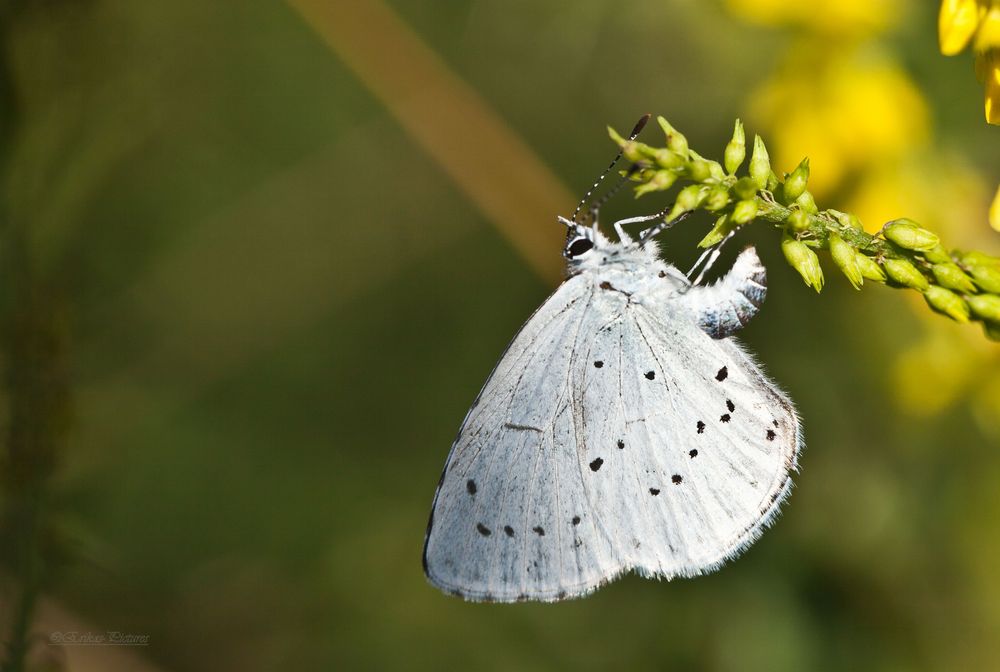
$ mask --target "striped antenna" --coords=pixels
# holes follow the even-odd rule
[[[587,192],[575,210],[571,219],[576,222],[578,215],[587,203],[593,193],[621,158],[624,148],[621,148],[614,159]],[[651,117],[647,112],[636,124],[628,138],[629,142],[633,140],[637,137]]]
[[[589,209],[589,213],[592,221],[596,222],[601,208],[616,194],[620,191],[620,190],[642,167],[638,164],[633,164],[620,178],[618,182],[609,190],[592,204]]]

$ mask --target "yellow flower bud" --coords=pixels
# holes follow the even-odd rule
[[[980,20],[980,10],[976,0],[943,0],[939,14],[939,43],[942,54],[948,56],[955,55],[963,50],[975,32]]]
[[[799,206],[803,210],[810,214],[815,214],[819,212],[813,196],[807,189],[801,193],[795,201]]]
[[[923,251],[923,255],[929,262],[937,264],[940,263],[949,263],[952,261],[950,256],[944,248],[939,244],[932,249]]]
[[[631,162],[636,163],[654,158],[657,151],[645,144],[632,140],[625,139],[616,132],[612,127],[608,126],[607,129],[609,137],[621,147],[623,156]]]
[[[855,215],[851,213],[846,213],[831,209],[826,210],[835,217],[842,226],[852,228],[852,229],[863,230],[862,224],[859,218]]]
[[[688,156],[688,142],[685,136],[678,131],[662,116],[658,116],[657,120],[666,137],[667,146],[673,151],[683,156]]]
[[[989,294],[969,296],[968,301],[969,306],[974,314],[981,319],[1000,323],[1000,296]]]
[[[791,210],[791,213],[786,221],[790,230],[794,233],[801,233],[809,229],[810,223],[809,215],[804,211],[800,209]]]
[[[705,201],[705,209],[713,212],[720,210],[728,205],[730,201],[730,197],[728,189],[722,185],[717,185],[710,190]]]
[[[915,267],[908,261],[904,259],[894,259],[888,258],[883,261],[883,266],[889,278],[901,285],[924,291],[928,288],[929,283],[925,276]]]
[[[809,173],[809,159],[807,157],[802,160],[798,166],[785,180],[783,190],[783,194],[786,202],[790,203],[795,201],[805,190],[808,181]]]
[[[768,174],[766,185],[766,189],[773,192],[777,188],[779,181],[776,175],[772,169]]]
[[[731,218],[733,222],[738,225],[742,225],[752,221],[756,215],[758,210],[758,206],[755,199],[745,199],[736,203],[733,210]]]
[[[918,226],[910,220],[904,218],[892,221],[884,227],[883,232],[885,238],[905,249],[920,251],[931,250],[939,244],[939,238],[931,232]]]
[[[657,170],[645,183],[640,185],[635,188],[635,195],[638,197],[648,193],[667,190],[673,185],[677,178],[677,174],[669,170]]]
[[[971,279],[961,269],[958,265],[952,262],[934,264],[931,269],[937,283],[943,287],[967,294],[974,293],[976,289]]]
[[[807,285],[815,289],[817,293],[821,292],[824,283],[824,279],[817,255],[810,248],[800,241],[786,235],[783,239],[781,244],[782,250],[787,261],[800,275]]]
[[[998,187],[997,192],[993,200],[989,210],[989,221],[992,228],[997,231],[1000,231],[1000,187]]]
[[[829,237],[829,247],[832,258],[836,264],[844,274],[855,289],[861,289],[863,282],[863,277],[857,263],[857,252],[851,245],[842,239],[839,235],[832,233]]]
[[[725,177],[725,173],[721,165],[717,162],[703,157],[692,149],[689,149],[689,155],[692,160],[706,164],[709,170],[709,175],[713,178],[720,181]]]
[[[1000,49],[1000,5],[994,2],[992,6],[980,20],[978,25],[973,46],[977,52],[984,52],[993,49]]]
[[[669,149],[657,149],[653,154],[653,159],[659,167],[671,169],[685,166],[687,162],[685,158],[674,152]]]
[[[715,245],[722,241],[735,227],[731,221],[728,214],[724,214],[718,218],[715,225],[711,231],[698,243],[698,247],[705,248]]]
[[[975,265],[969,267],[969,272],[972,277],[975,284],[984,291],[996,294],[1000,294],[1000,267],[989,265]]]
[[[695,210],[704,200],[707,195],[707,189],[701,185],[695,184],[686,187],[678,193],[674,206],[667,218],[668,221],[673,220],[684,212]]]
[[[758,189],[764,189],[767,185],[768,177],[771,171],[768,152],[763,141],[759,135],[755,135],[753,150],[749,165],[749,175],[756,185]]]
[[[962,263],[971,268],[973,266],[987,266],[996,268],[1000,268],[1000,257],[992,257],[981,252],[966,252],[962,257]]]
[[[744,161],[746,153],[745,142],[745,132],[741,120],[737,119],[735,123],[734,130],[732,138],[727,145],[724,152],[724,161],[726,170],[730,175],[735,174]]]
[[[757,192],[757,185],[750,177],[741,177],[736,183],[733,188],[734,193],[738,198],[743,199],[753,198]]]
[[[978,266],[996,267],[1000,269],[1000,257],[994,257],[981,252],[974,251],[963,254],[961,258],[962,263],[969,267]]]
[[[886,277],[885,273],[879,265],[873,259],[862,253],[858,252],[856,256],[856,263],[863,277],[866,279],[882,283],[886,282]]]
[[[701,160],[693,160],[688,164],[687,171],[687,175],[693,182],[705,182],[711,175],[711,169],[707,161]]]
[[[972,277],[975,284],[984,291],[1000,294],[1000,259],[980,252],[970,252],[963,255],[961,259],[962,263]]]
[[[611,126],[607,126],[607,131],[610,138],[617,144],[621,147],[624,147],[628,141],[624,138]]]
[[[956,321],[962,323],[968,322],[969,318],[969,307],[963,299],[956,294],[944,288],[934,285],[930,285],[924,293],[924,297],[930,307],[935,310],[950,317]]]
[[[629,161],[633,163],[638,163],[649,159],[652,153],[652,148],[642,143],[634,141],[627,141],[622,150],[622,155]]]

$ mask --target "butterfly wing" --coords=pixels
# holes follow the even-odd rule
[[[591,284],[579,275],[566,281],[533,315],[510,344],[468,414],[451,451],[435,496],[424,547],[424,569],[429,580],[441,589],[474,600],[512,601],[530,599],[553,600],[575,595],[597,585],[622,562],[615,557],[611,539],[595,523],[587,497],[577,445],[582,443],[574,390],[584,383],[574,379],[580,373],[574,363],[593,338],[598,311],[593,310],[595,295]]]
[[[632,305],[624,307],[620,322],[596,335],[591,356],[611,359],[611,365],[587,370],[587,383],[578,390],[578,406],[587,417],[583,461],[603,459],[600,470],[586,475],[583,483],[596,510],[601,512],[627,569],[658,577],[691,576],[711,571],[749,546],[772,520],[791,487],[790,472],[796,468],[801,439],[799,422],[790,401],[768,380],[750,357],[731,339],[714,340],[683,314],[662,316],[660,311]]]
[[[467,416],[447,462],[435,498],[424,547],[424,570],[433,585],[472,600],[556,600],[585,594],[626,571],[668,577],[708,572],[750,544],[770,520],[789,488],[800,440],[798,421],[790,403],[731,340],[712,340],[687,313],[672,314],[633,303],[622,293],[602,291],[581,275],[566,281],[523,327],[499,362]]]

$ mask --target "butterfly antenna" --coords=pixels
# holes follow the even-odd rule
[[[642,168],[637,164],[633,164],[626,173],[622,175],[617,183],[606,193],[592,204],[590,208],[589,213],[593,222],[597,222],[600,209],[615,195],[620,191],[620,190],[630,179],[634,175]]]
[[[625,148],[621,148],[618,152],[614,159],[586,193],[572,215],[571,219],[575,223],[579,214],[597,188],[611,171],[620,159]],[[629,136],[628,141],[634,140],[641,132],[651,116],[647,112],[636,124]]]

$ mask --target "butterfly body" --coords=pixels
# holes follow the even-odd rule
[[[467,415],[449,456],[433,504],[424,550],[424,570],[433,585],[473,601],[557,600],[584,595],[627,571],[666,579],[710,572],[751,544],[771,521],[789,490],[801,443],[800,423],[790,402],[730,336],[754,315],[764,296],[764,270],[752,249],[743,252],[728,275],[712,286],[692,286],[676,268],[660,260],[655,244],[608,240],[595,229],[583,229],[566,247],[569,277],[532,316],[510,344]]]

